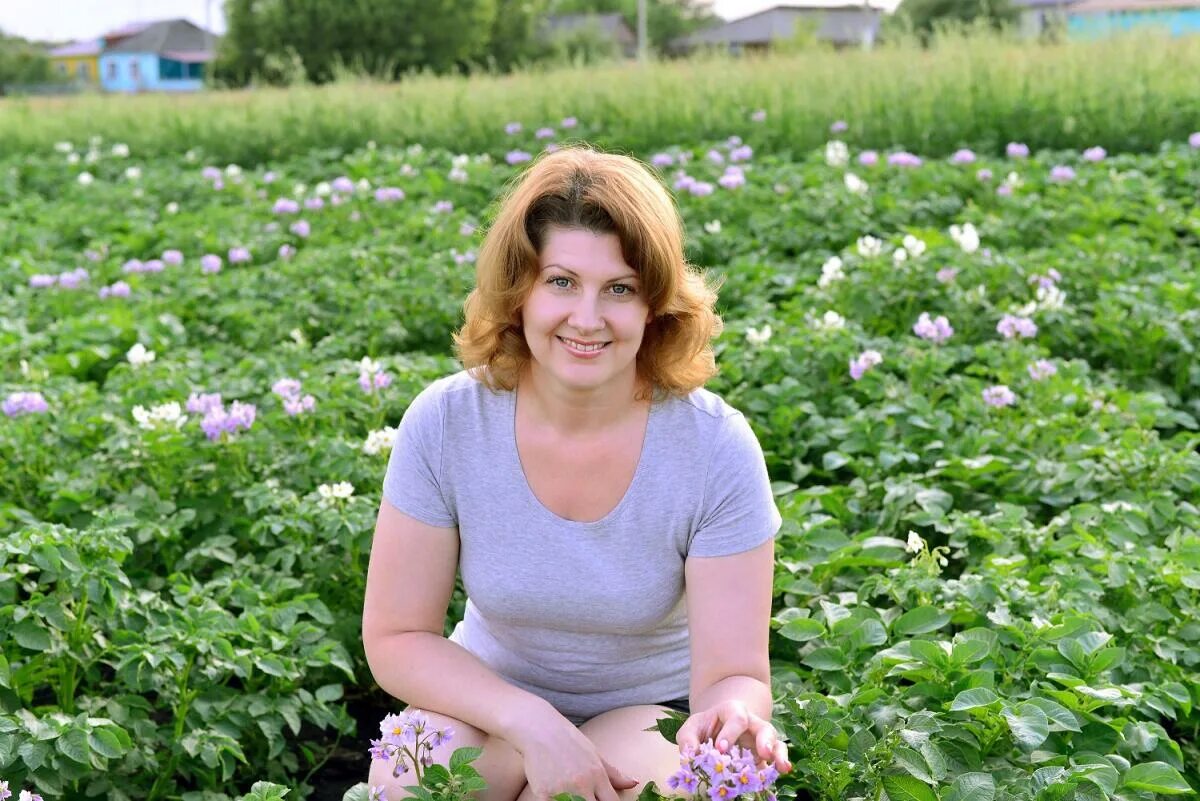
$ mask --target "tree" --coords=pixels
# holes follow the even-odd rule
[[[538,38],[538,25],[545,16],[550,0],[497,0],[497,9],[485,55],[491,67],[504,71],[546,58],[550,46]]]
[[[904,0],[897,12],[897,21],[926,37],[933,32],[938,25],[951,24],[968,24],[978,21],[985,22],[996,28],[1017,22],[1019,11],[1010,0]]]
[[[715,20],[708,3],[703,0],[647,0],[647,32],[649,48],[661,54],[669,52],[671,41],[712,24]],[[559,14],[576,13],[620,13],[632,29],[636,30],[638,0],[551,0],[549,13]]]

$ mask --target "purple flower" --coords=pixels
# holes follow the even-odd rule
[[[690,191],[692,186],[696,183],[695,179],[681,171],[677,176],[673,185],[674,189],[678,191],[682,190],[686,191]]]
[[[1033,380],[1039,381],[1054,375],[1057,373],[1057,367],[1050,361],[1042,359],[1028,365],[1027,368],[1028,373]]]
[[[849,367],[849,371],[852,379],[856,381],[860,380],[866,371],[882,362],[882,356],[878,351],[872,350],[866,350],[856,357],[850,360]]]
[[[289,260],[296,254],[296,247],[286,243],[279,247],[278,252],[278,258],[282,260]]]
[[[663,152],[653,154],[651,161],[652,165],[656,167],[666,167],[674,165],[674,159],[670,154]]]
[[[535,133],[535,138],[542,139],[552,138],[555,134],[554,129],[549,127],[544,127],[536,129]]]
[[[733,135],[728,138],[726,143],[726,147],[730,149],[738,147],[742,145],[743,143],[742,139],[737,135]]]
[[[1050,182],[1068,182],[1075,179],[1076,175],[1075,170],[1069,166],[1062,165],[1058,165],[1052,168],[1049,178]]]
[[[214,254],[206,254],[201,258],[200,263],[202,273],[211,274],[220,272],[222,268],[222,261],[220,257]]]
[[[1011,196],[1013,192],[1013,188],[1009,183],[1005,183],[1000,185],[997,189],[997,194],[1001,196]]]
[[[951,157],[951,163],[956,164],[966,164],[976,162],[976,155],[971,149],[959,149]]]
[[[574,128],[578,124],[577,119],[573,116],[562,119],[561,124],[560,122],[561,127],[569,129]]]
[[[220,439],[222,434],[234,435],[238,430],[249,430],[253,424],[256,416],[256,405],[234,401],[227,412],[221,405],[209,409],[201,423],[201,427],[210,441],[216,441]]]
[[[711,183],[695,181],[688,187],[688,191],[694,196],[698,197],[711,195],[715,189]]]
[[[222,173],[219,167],[212,166],[205,166],[202,171],[202,175],[206,180],[216,181],[221,179]]]
[[[99,291],[99,298],[104,299],[110,297],[129,297],[131,289],[130,285],[123,281],[117,281],[110,286],[102,287]]]
[[[399,201],[405,199],[405,194],[402,189],[395,187],[381,187],[375,191],[375,199],[379,202],[386,202]]]
[[[282,398],[291,398],[299,395],[301,388],[301,383],[298,379],[284,378],[275,382],[272,386],[272,392]]]
[[[514,165],[529,161],[533,158],[530,153],[520,150],[512,150],[506,154],[506,162],[510,165]]]
[[[448,200],[439,200],[434,205],[432,209],[433,213],[438,213],[447,214],[453,212],[453,203]]]
[[[861,165],[871,167],[877,165],[879,160],[879,156],[877,152],[873,150],[863,151],[858,157],[858,160]]]
[[[302,238],[307,238],[311,232],[310,224],[305,220],[298,220],[290,225],[289,228],[290,232],[295,235]]]
[[[268,170],[263,176],[263,182],[268,184],[272,183],[276,181],[278,176],[275,172]]]
[[[506,124],[505,129],[506,134],[510,135],[514,135],[518,133],[522,130],[522,126],[520,122],[514,122],[516,121]]]
[[[1036,335],[1038,328],[1032,319],[1005,314],[996,327],[997,332],[1003,335],[1006,339],[1021,338],[1029,338]]]
[[[758,109],[751,113],[750,119],[757,124],[763,122],[767,119],[767,113],[765,109]]]
[[[220,393],[214,393],[208,394],[192,392],[188,400],[185,405],[187,412],[195,414],[206,414],[213,410],[222,406],[222,399]]]
[[[753,154],[752,148],[748,145],[742,145],[731,150],[729,156],[731,161],[736,162],[743,161],[747,161],[751,159]]]
[[[465,221],[460,225],[459,234],[463,236],[472,236],[475,232],[476,228],[474,224],[470,223],[469,221]]]
[[[347,176],[342,175],[336,178],[331,182],[331,186],[334,191],[352,195],[355,189],[354,182]]]
[[[1020,159],[1027,158],[1030,154],[1030,150],[1028,146],[1023,143],[1011,142],[1006,147],[1006,156],[1013,159]]]
[[[300,207],[296,201],[288,198],[280,198],[275,201],[273,208],[273,213],[280,214],[293,214],[298,213]]]
[[[913,168],[921,166],[923,162],[920,157],[906,151],[902,151],[888,155],[888,164],[891,166]]]
[[[932,320],[927,312],[923,312],[919,317],[918,321],[913,327],[914,333],[919,337],[939,344],[949,339],[955,333],[944,315]]]
[[[939,269],[936,274],[936,279],[943,284],[953,282],[958,273],[958,269],[951,267],[944,267],[946,268]]]
[[[81,282],[88,279],[89,275],[86,269],[80,268],[74,270],[60,273],[58,277],[58,282],[61,287],[71,289],[77,288]]]
[[[724,188],[729,189],[735,189],[743,186],[746,182],[744,174],[739,171],[736,172],[728,171],[718,179],[718,183]]]
[[[325,202],[321,197],[314,197],[304,200],[304,206],[306,210],[319,210],[324,208]]]
[[[377,786],[371,786],[368,791],[368,801],[389,801],[386,795],[386,789],[382,784]],[[387,760],[388,756],[385,754],[382,758]]]
[[[848,130],[848,123],[844,120],[837,120],[831,124],[830,129],[831,133],[840,133]]]
[[[176,249],[168,249],[162,253],[162,261],[173,266],[177,266],[183,263],[184,259],[182,252]]]
[[[0,407],[5,415],[11,418],[27,414],[43,413],[48,410],[48,405],[41,393],[35,392],[15,392],[10,394]]]
[[[557,143],[551,142],[546,145],[544,149],[546,153],[553,153],[559,151],[560,147]]]
[[[128,274],[133,273],[138,273],[142,272],[142,262],[135,258],[127,260],[123,265],[122,270],[123,272]]]
[[[159,259],[152,259],[145,262],[142,266],[142,272],[147,273],[158,273],[163,271],[164,267],[164,262]]]
[[[98,251],[91,249],[87,249],[85,252],[85,256],[89,261],[97,262],[102,259],[104,254]],[[107,249],[105,246],[105,252]]]
[[[1200,131],[1190,134],[1188,141],[1190,146],[1195,149],[1200,149]]]
[[[245,247],[233,247],[228,252],[228,260],[231,264],[249,262],[251,258],[250,252]]]
[[[715,164],[724,164],[724,155],[719,151],[715,149],[711,149],[706,153],[706,158],[711,162]]]
[[[1083,154],[1083,160],[1090,162],[1098,162],[1104,160],[1107,155],[1106,150],[1102,147],[1097,146],[1085,150]]]
[[[992,170],[986,168],[982,168],[977,171],[976,177],[978,181],[985,182],[992,180],[993,176]]]
[[[29,284],[32,288],[44,288],[55,285],[58,280],[57,276],[50,274],[35,274],[30,277]]]
[[[1016,401],[1016,397],[1012,391],[1005,385],[996,385],[985,388],[982,392],[982,396],[983,400],[986,404],[996,408],[1001,408],[1013,405]]]
[[[307,411],[311,411],[315,406],[315,399],[313,395],[309,394],[302,397],[290,397],[284,400],[284,409],[286,414],[290,416],[297,416]]]

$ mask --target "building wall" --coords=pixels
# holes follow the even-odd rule
[[[1158,28],[1167,30],[1173,35],[1181,35],[1191,33],[1200,33],[1200,0],[1196,9],[1166,9],[1155,11],[1124,11],[1077,13],[1071,15],[1068,21],[1068,31],[1070,35],[1082,38],[1093,38],[1136,29],[1147,29]]]
[[[196,91],[204,87],[202,80],[197,78],[171,79],[162,77],[160,70],[161,59],[157,54],[147,53],[107,53],[100,56],[100,69],[101,83],[105,90],[115,92],[166,91]]]
[[[93,84],[97,82],[98,70],[98,56],[67,56],[65,57],[51,57],[50,60],[56,72],[63,76]]]

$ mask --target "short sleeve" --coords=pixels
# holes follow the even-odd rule
[[[724,418],[716,437],[706,477],[699,524],[689,543],[688,556],[708,557],[730,555],[749,550],[775,536],[782,524],[782,518],[775,504],[765,461],[760,444],[744,415],[738,412]]]
[[[383,497],[400,511],[426,524],[441,527],[457,526],[457,521],[450,511],[444,495],[441,481],[442,469],[444,416],[438,382],[434,382],[415,397],[402,417],[392,447],[383,485]]]

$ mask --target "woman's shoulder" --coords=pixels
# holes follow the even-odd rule
[[[729,404],[719,394],[700,386],[683,395],[671,395],[665,403],[666,407],[672,407],[680,411],[687,416],[718,422],[723,419],[741,412]]]

